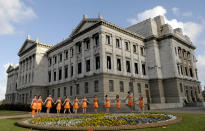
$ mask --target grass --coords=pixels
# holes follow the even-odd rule
[[[25,114],[29,112],[19,111],[14,111],[4,110],[0,110],[0,116],[4,116],[15,115]]]
[[[173,125],[168,125],[165,129],[161,127],[151,128],[142,129],[130,130],[127,131],[205,131],[205,114],[186,114],[178,113],[173,115],[181,116],[183,120],[180,122]],[[19,131],[28,131],[28,129],[19,127],[15,125],[15,122],[23,118],[12,118],[10,119],[0,119],[0,130],[5,131],[14,131],[12,130]],[[172,114],[171,112],[170,114]]]

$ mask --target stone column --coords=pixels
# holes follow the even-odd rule
[[[82,53],[82,57],[81,60],[82,58],[81,62],[82,68],[82,72],[83,76],[84,76],[86,72],[86,68],[85,55],[85,41],[82,41],[81,44]]]

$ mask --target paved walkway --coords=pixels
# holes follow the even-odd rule
[[[25,114],[14,115],[2,116],[0,116],[0,119],[15,118],[20,118],[31,117],[31,114],[29,113]]]

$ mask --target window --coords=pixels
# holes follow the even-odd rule
[[[144,48],[142,47],[140,47],[141,55],[144,56]]]
[[[86,48],[87,50],[90,49],[90,40],[89,39],[85,41]]]
[[[180,65],[178,64],[177,63],[178,73],[180,76]]]
[[[64,96],[66,96],[66,93],[67,87],[64,87]]]
[[[59,71],[59,80],[63,79],[62,78],[62,68],[60,68]]]
[[[126,61],[126,69],[129,74],[131,72],[130,67],[130,61]]]
[[[78,53],[81,53],[82,44],[80,43],[78,43]]]
[[[106,44],[110,44],[111,43],[110,40],[110,36],[108,35],[106,35]]]
[[[58,63],[57,62],[57,56],[55,56],[53,57],[54,61],[54,64]]]
[[[71,65],[71,76],[73,76],[73,65]]]
[[[111,56],[107,56],[107,69],[111,69]]]
[[[65,66],[64,69],[64,77],[65,79],[68,78],[68,66]]]
[[[74,95],[73,94],[73,88],[74,87],[70,86],[70,96]]]
[[[149,88],[148,84],[145,84],[145,88],[149,89],[147,88]]]
[[[120,71],[121,71],[121,59],[119,58],[117,58],[117,70]]]
[[[49,71],[48,74],[48,81],[51,82],[51,71]]]
[[[195,71],[196,77],[198,80],[198,72],[196,68]]]
[[[183,91],[183,87],[181,82],[180,84],[180,88],[181,94]]]
[[[134,63],[135,70],[135,74],[136,74],[140,73],[138,71],[138,63]]]
[[[188,75],[187,66],[186,68],[185,66],[185,71],[187,77]]]
[[[74,51],[72,47],[70,49],[70,56],[73,57]]]
[[[200,95],[200,86],[198,86],[198,92]]]
[[[114,92],[114,85],[113,80],[109,80],[109,90],[110,92]]]
[[[136,53],[137,52],[136,45],[133,45],[133,52]]]
[[[82,72],[82,66],[81,62],[79,63],[78,64],[78,74],[81,74]]]
[[[56,71],[54,71],[54,81],[56,81]]]
[[[138,93],[141,93],[141,84],[140,83],[136,84],[138,85]]]
[[[127,51],[129,50],[129,43],[127,42],[125,42],[125,46]]]
[[[146,75],[146,71],[145,64],[142,64],[142,71],[143,75]]]
[[[100,56],[96,56],[95,61],[96,59],[96,69],[100,69]]]
[[[55,93],[54,95],[55,91],[54,88],[53,90],[52,88],[52,97],[55,97]]]
[[[183,76],[183,69],[182,65],[180,65],[181,69],[181,73]]]
[[[95,92],[99,92],[99,84],[97,79],[95,82],[94,80],[94,90]]]
[[[77,95],[81,93],[78,92],[80,91],[79,87],[80,89],[80,85],[78,83],[76,86],[76,93]]]
[[[59,62],[62,62],[62,53],[60,53],[59,56]]]
[[[68,50],[65,50],[64,53],[65,58],[63,59],[67,60],[68,58]]]
[[[124,92],[124,85],[123,81],[121,81],[119,82],[120,86],[120,92]]]
[[[96,44],[94,45],[99,46],[99,36],[96,36],[94,37],[95,43]]]
[[[90,60],[86,60],[86,72],[89,72],[90,70]]]
[[[190,76],[193,77],[192,67],[191,69],[190,67]]]
[[[116,47],[119,48],[120,48],[120,39],[116,39]]]
[[[85,82],[84,91],[86,95],[88,92],[88,82]]]
[[[50,67],[52,63],[52,59],[50,58],[48,58],[49,64]]]
[[[58,97],[60,97],[60,88],[58,88]]]

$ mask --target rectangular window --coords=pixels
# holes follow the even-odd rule
[[[121,59],[119,58],[117,58],[117,70],[120,71],[121,71]]]
[[[114,85],[113,80],[109,80],[109,90],[110,92],[114,92]]]
[[[81,74],[82,72],[82,66],[81,62],[79,63],[78,64],[78,74]]]
[[[94,45],[99,46],[99,36],[96,36],[94,37],[95,43],[96,44]]]
[[[137,52],[136,45],[133,45],[133,52],[136,53]]]
[[[54,61],[54,64],[58,63],[57,62],[57,56],[55,56],[53,57]]]
[[[144,51],[143,47],[140,47],[141,55],[144,56]]]
[[[58,97],[60,97],[60,88],[58,88]]]
[[[100,69],[100,56],[96,56],[95,61],[96,59],[96,70],[99,69]]]
[[[62,62],[62,53],[60,53],[59,56],[59,62]]]
[[[149,88],[148,84],[145,84],[145,88],[149,89],[147,88]]]
[[[52,96],[54,99],[55,95],[55,93],[54,95],[55,91],[56,90],[52,89]]]
[[[70,49],[70,57],[72,58],[74,54],[74,51],[72,47]]]
[[[79,95],[80,94],[79,90],[80,91],[79,87],[80,89],[80,85],[78,83],[76,86],[76,94]]]
[[[63,59],[67,60],[68,58],[68,50],[65,50],[64,53],[65,58]]]
[[[98,80],[95,80],[94,83],[94,90],[95,92],[99,92],[99,85]]]
[[[51,71],[49,71],[48,74],[48,81],[51,82]]]
[[[129,50],[129,43],[127,42],[125,42],[125,46],[127,51]]]
[[[131,72],[130,67],[130,61],[126,61],[126,69],[129,74]]]
[[[145,64],[142,64],[142,71],[143,75],[146,75],[146,69]]]
[[[190,76],[193,77],[192,67],[191,69],[190,67]]]
[[[71,76],[73,76],[73,65],[71,65]]]
[[[56,81],[56,71],[54,71],[54,81]]]
[[[138,63],[134,63],[135,70],[135,74],[136,74],[140,73],[138,71]]]
[[[106,44],[109,44],[110,46],[110,36],[108,35],[106,35]]]
[[[64,96],[66,96],[67,87],[64,87]]]
[[[121,81],[119,82],[120,86],[120,92],[124,92],[124,85],[123,81]]]
[[[85,41],[87,51],[89,48],[90,50],[90,40],[89,39]]]
[[[78,43],[78,53],[81,53],[82,44],[80,43]]]
[[[88,82],[85,82],[85,84],[84,91],[86,95],[88,92]]]
[[[140,83],[136,84],[138,85],[138,93],[141,93],[141,84]]]
[[[70,96],[74,95],[73,94],[73,88],[74,87],[70,86]]]
[[[186,68],[185,66],[185,71],[187,77],[188,75],[187,66]]]
[[[68,78],[68,66],[65,66],[64,69],[64,77],[65,79]]]
[[[107,69],[111,69],[111,56],[107,56]]]
[[[48,59],[49,63],[49,66],[53,65],[52,64],[52,59],[50,58]]]
[[[177,63],[178,73],[180,76],[180,65],[178,64]]]
[[[181,71],[182,76],[184,73],[183,74],[183,69],[182,65],[180,65]]]
[[[116,47],[119,48],[120,48],[120,39],[116,39]]]
[[[89,72],[90,70],[90,60],[86,60],[86,72]]]
[[[62,78],[62,68],[60,68],[59,71],[59,80],[63,79]]]
[[[181,94],[183,91],[183,87],[181,82],[180,84],[180,88]]]

